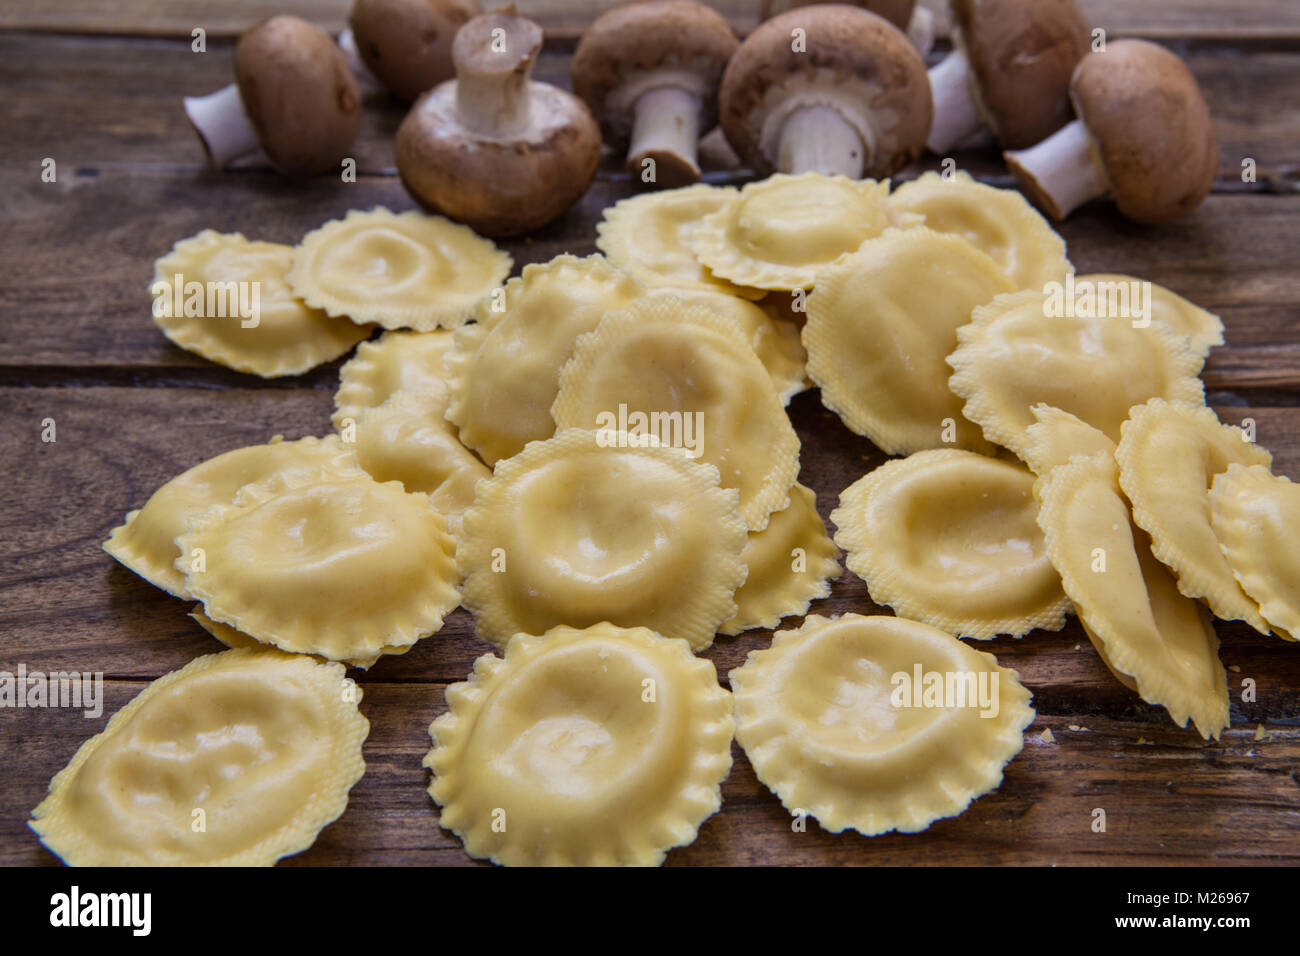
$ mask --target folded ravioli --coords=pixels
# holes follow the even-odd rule
[[[206,616],[289,652],[321,655],[332,660],[364,660],[389,648],[406,647],[439,630],[445,617],[460,604],[453,540],[447,531],[445,519],[430,506],[428,495],[407,493],[398,482],[379,483],[364,475],[319,475],[312,478],[281,474],[241,489],[232,504],[217,506],[191,521],[190,530],[177,538],[177,570],[184,571],[188,592],[203,603]]]
[[[919,832],[938,819],[963,813],[973,799],[1000,786],[1003,767],[1023,748],[1023,729],[1034,719],[1030,693],[1020,684],[1015,671],[999,667],[992,655],[976,651],[935,627],[897,617],[846,614],[836,619],[810,615],[800,629],[776,631],[770,649],[751,651],[744,665],[729,674],[736,705],[736,736],[759,777],[793,815],[811,815],[830,833],[852,828],[869,837],[890,831]]]
[[[471,317],[478,302],[487,297],[509,276],[513,263],[511,256],[467,227],[444,218],[413,211],[396,214],[381,206],[368,211],[352,210],[341,220],[333,220],[304,236],[296,248],[288,280],[295,293],[309,305],[325,310],[330,316],[346,316],[355,322],[375,322],[387,329],[406,328],[422,331],[461,326]]]
[[[1204,599],[1217,618],[1243,620],[1264,634],[1270,630],[1255,602],[1238,583],[1213,531],[1209,492],[1215,477],[1233,464],[1271,466],[1271,454],[1251,441],[1243,430],[1221,423],[1212,408],[1156,400],[1132,408],[1115,455],[1120,471],[1119,483],[1132,505],[1134,522],[1151,536],[1153,554],[1174,572],[1180,592],[1189,597]]]
[[[548,438],[556,429],[549,410],[558,390],[559,371],[568,359],[579,336],[594,329],[605,313],[626,307],[644,291],[638,282],[613,268],[602,256],[595,255],[582,259],[563,254],[546,263],[529,265],[505,286],[503,298],[479,308],[477,322],[458,331],[447,364],[453,397],[446,416],[459,427],[460,439],[490,466],[521,451],[528,442]]]
[[[986,438],[1020,455],[1024,453],[1027,427],[1034,422],[1030,407],[1041,402],[1071,413],[1117,442],[1129,408],[1155,397],[1204,403],[1204,391],[1198,375],[1204,360],[1190,349],[1187,340],[1158,322],[1137,329],[1129,319],[1059,316],[1049,317],[1046,294],[1029,291],[1000,296],[974,311],[971,322],[957,330],[959,346],[947,360],[954,371],[949,386],[964,402],[963,415],[980,425]]]
[[[779,174],[745,185],[731,201],[702,219],[685,239],[700,261],[715,275],[741,285],[768,290],[811,289],[816,271],[858,248],[864,240],[881,234],[888,226],[904,224],[896,211],[889,206],[889,181],[857,180],[811,172],[795,176]]]
[[[735,595],[738,612],[718,630],[725,635],[734,635],[750,628],[774,628],[783,617],[805,614],[811,601],[829,596],[830,588],[827,582],[840,574],[839,551],[831,539],[817,510],[814,491],[798,483],[791,489],[789,507],[774,514],[764,530],[750,533],[741,557],[749,572],[745,582]]]
[[[1039,478],[1034,487],[1040,502],[1039,520],[1051,559],[1094,647],[1118,679],[1149,703],[1165,707],[1176,724],[1186,726],[1189,717],[1204,739],[1217,738],[1230,721],[1226,674],[1218,656],[1219,641],[1201,604],[1180,594],[1171,572],[1152,555],[1148,537],[1131,523],[1129,505],[1121,494],[1114,457],[1103,453],[1074,457]]]
[[[417,391],[401,391],[393,395],[380,406],[363,412],[355,432],[357,462],[378,482],[399,481],[406,491],[427,494],[434,509],[447,518],[449,526],[459,526],[459,517],[472,504],[477,481],[491,476],[491,471],[458,440],[454,427],[444,416],[451,395],[445,386],[440,385]]]
[[[920,228],[887,231],[882,237],[866,240],[856,252],[818,272],[817,287],[807,300],[807,322],[801,335],[808,354],[808,374],[821,389],[822,403],[837,413],[852,431],[866,436],[888,454],[903,454],[946,445],[992,453],[978,426],[962,416],[962,403],[946,386],[950,371],[945,359],[957,347],[957,329],[969,322],[973,310],[1015,287],[991,259],[963,239]]]
[[[539,634],[562,623],[585,627],[606,621],[622,626],[646,626],[666,636],[685,639],[696,651],[710,646],[718,627],[738,612],[732,595],[747,577],[740,555],[746,544],[746,529],[736,512],[738,492],[720,487],[717,469],[676,449],[645,444],[624,432],[566,429],[547,441],[532,443],[519,455],[499,462],[492,477],[479,483],[474,505],[465,513],[455,556],[464,576],[463,602],[474,615],[479,636],[502,647],[516,632]]]
[[[312,437],[285,443],[277,435],[270,443],[233,450],[199,464],[167,482],[153,494],[143,508],[127,514],[124,524],[115,528],[102,548],[119,562],[154,585],[177,597],[189,598],[183,575],[173,565],[180,554],[174,540],[187,529],[189,520],[207,511],[212,506],[230,504],[239,488],[278,475],[317,474],[323,470],[364,474],[356,463],[354,452],[333,435],[323,439]]]
[[[1055,407],[1040,403],[1029,409],[1035,420],[1026,430],[1026,439],[1022,457],[1028,467],[1035,475],[1042,476],[1058,465],[1065,463],[1075,456],[1096,454],[1113,455],[1117,444],[1103,433],[1071,414]]]
[[[443,360],[452,347],[454,336],[450,330],[429,332],[388,331],[375,341],[361,343],[353,357],[341,367],[339,387],[335,395],[335,410],[330,419],[336,428],[342,429],[349,420],[354,426],[364,410],[378,407],[399,391],[418,391],[446,384],[447,376]]]
[[[666,638],[650,630],[599,623],[585,629],[559,626],[539,637],[520,633],[507,644],[503,658],[480,656],[468,682],[451,685],[446,694],[449,710],[429,727],[434,744],[423,763],[434,772],[429,792],[441,809],[440,825],[460,835],[468,854],[504,865],[658,865],[669,849],[693,842],[703,821],[721,807],[720,786],[731,768],[732,696],[719,685],[713,663],[694,656],[685,642]]]
[[[198,658],[185,667],[155,680],[113,717],[103,731],[82,745],[68,765],[51,780],[49,796],[34,810],[30,826],[53,853],[72,866],[264,866],[308,848],[323,828],[344,813],[350,789],[365,772],[362,747],[370,726],[357,707],[361,694],[340,665],[264,649],[227,651]]]
[[[1300,488],[1285,477],[1273,475],[1267,466],[1234,463],[1214,478],[1210,498],[1214,531],[1224,555],[1243,589],[1259,606],[1261,614],[1271,628],[1286,640],[1300,641],[1300,551],[1295,534],[1300,525]]]
[[[250,649],[269,648],[274,649],[273,645],[267,644],[227,624],[212,620],[204,613],[202,604],[192,607],[188,616],[212,637],[230,649]],[[385,648],[367,657],[340,661],[347,666],[367,670],[383,656],[391,654],[405,654],[410,647],[399,648]]]
[[[152,288],[154,321],[173,344],[226,367],[267,378],[296,375],[341,356],[370,334],[372,328],[311,308],[294,296],[286,278],[294,257],[292,247],[270,242],[250,241],[241,234],[222,234],[210,229],[176,243],[169,254],[157,260]]]
[[[961,237],[992,258],[1013,283],[1015,289],[1042,289],[1047,282],[1059,282],[1075,270],[1066,257],[1066,243],[1018,190],[997,188],[980,183],[965,172],[958,172],[949,179],[932,170],[897,188],[890,197],[891,204],[899,210],[924,216],[924,226],[932,230]]]
[[[844,490],[830,520],[837,526],[835,542],[847,552],[847,567],[864,580],[874,601],[891,606],[899,616],[920,621],[961,637],[989,639],[1005,633],[1019,638],[1034,628],[1060,630],[1069,605],[1058,575],[1047,556],[1033,493],[1034,476],[1020,464],[955,449],[935,449],[888,461]]]
[[[715,212],[738,194],[738,189],[698,183],[686,187],[650,192],[623,199],[606,209],[597,227],[596,247],[616,266],[634,276],[648,287],[662,285],[699,287],[726,292],[749,299],[762,297],[763,291],[740,286],[713,275],[699,260],[686,242],[686,238],[704,216]]]
[[[1178,334],[1188,336],[1192,350],[1204,358],[1212,347],[1224,344],[1224,327],[1220,317],[1198,306],[1163,286],[1123,274],[1089,274],[1075,277],[1074,284],[1076,289],[1089,287],[1099,302],[1105,297],[1108,302],[1112,288],[1117,292],[1125,286],[1131,287],[1135,284],[1141,284],[1149,288],[1152,321],[1161,322]]]

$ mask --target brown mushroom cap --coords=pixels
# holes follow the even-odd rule
[[[1182,217],[1196,208],[1210,191],[1218,171],[1218,149],[1211,116],[1196,80],[1181,60],[1167,49],[1147,41],[1124,39],[1109,42],[1104,52],[1091,53],[1078,65],[1071,83],[1071,95],[1078,115],[1093,137],[1110,183],[1113,198],[1122,214],[1136,222],[1155,223]]]
[[[454,76],[451,53],[452,41],[459,27],[482,11],[478,0],[355,0],[350,20],[358,51],[367,68],[387,89],[402,99],[413,100],[423,92]]]
[[[341,50],[330,36],[314,25],[294,16],[281,15],[264,20],[243,32],[234,51],[234,72],[244,110],[264,152],[276,167],[286,173],[314,173],[338,168],[360,129],[361,103],[356,81]]]
[[[711,8],[694,0],[640,0],[610,9],[595,20],[581,38],[570,65],[574,92],[585,101],[600,121],[608,139],[618,148],[626,147],[635,113],[633,109],[614,109],[609,99],[631,77],[670,64],[694,71],[700,78],[700,88],[715,91],[726,65],[740,44],[727,20]],[[716,102],[712,93],[701,97],[701,130],[707,130],[717,121]]]
[[[903,33],[878,14],[843,4],[817,4],[791,10],[759,25],[740,46],[724,73],[720,94],[720,120],[727,138],[742,160],[761,175],[772,172],[775,158],[762,154],[760,135],[764,117],[774,104],[768,90],[799,76],[812,80],[819,71],[830,71],[839,79],[862,81],[880,90],[861,106],[878,120],[874,127],[876,142],[865,171],[869,177],[888,176],[920,154],[931,123],[933,106],[925,62]],[[805,30],[806,52],[794,52],[792,30]]]
[[[1073,119],[1068,90],[1074,69],[1089,50],[1089,28],[1073,0],[952,0],[952,8],[988,122],[1003,149],[1023,149],[1038,143]]]
[[[888,20],[901,30],[907,30],[917,0],[852,0],[852,5],[866,9],[879,15]],[[771,15],[820,2],[823,0],[767,0],[763,6],[764,11],[770,10]],[[764,19],[768,18],[765,12]]]

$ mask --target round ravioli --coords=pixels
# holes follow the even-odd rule
[[[886,228],[903,222],[889,204],[889,181],[857,180],[809,172],[798,176],[779,174],[745,185],[732,200],[702,219],[685,239],[700,261],[715,275],[747,287],[769,290],[811,289],[816,271],[857,249],[865,239],[880,235]]]
[[[465,514],[456,557],[465,578],[462,601],[474,613],[478,635],[502,647],[515,633],[541,633],[562,623],[583,627],[606,621],[623,626],[645,626],[670,637],[685,639],[696,651],[710,646],[718,626],[737,614],[733,594],[747,576],[740,555],[746,543],[746,528],[736,513],[737,492],[719,487],[716,467],[690,459],[683,450],[644,444],[640,438],[621,432],[596,432],[568,429],[547,441],[530,444],[522,454],[498,463],[492,478],[479,483],[474,505]]]
[[[324,309],[330,316],[347,316],[355,322],[375,322],[388,329],[407,328],[419,331],[458,327],[469,319],[479,301],[489,296],[508,277],[513,263],[511,257],[467,227],[444,218],[413,211],[397,214],[378,206],[370,211],[352,210],[344,219],[331,221],[306,235],[295,249],[289,281],[296,294],[313,307]]]
[[[1068,412],[1117,441],[1130,408],[1155,397],[1204,403],[1204,391],[1198,375],[1204,360],[1189,349],[1188,341],[1160,323],[1138,328],[1128,319],[1050,315],[1047,294],[1028,291],[1001,296],[974,311],[971,323],[958,329],[959,348],[947,359],[954,372],[949,381],[952,391],[964,400],[963,414],[981,426],[986,438],[1023,456],[1028,426],[1035,422],[1030,407],[1041,402]]]
[[[428,332],[387,331],[376,341],[361,343],[353,357],[341,367],[339,387],[335,395],[335,410],[330,420],[336,428],[342,429],[349,420],[355,425],[364,410],[379,407],[398,391],[417,391],[446,385],[447,376],[443,360],[452,347],[454,336],[450,330]]]
[[[758,532],[751,532],[741,558],[749,571],[745,583],[735,594],[737,614],[719,629],[721,634],[734,635],[750,628],[774,628],[783,617],[805,614],[811,601],[829,596],[830,588],[827,582],[840,574],[839,551],[831,539],[817,510],[815,492],[797,483],[791,490],[789,507],[773,515],[766,528]]]
[[[956,449],[924,451],[886,463],[841,492],[839,508],[830,515],[837,528],[835,542],[847,552],[846,565],[867,583],[873,601],[893,607],[898,615],[938,627],[956,636],[989,639],[1005,633],[1019,638],[1034,628],[1060,630],[1070,604],[1046,552],[1033,495],[1034,476],[1020,464]]]
[[[1023,731],[1034,719],[1030,693],[1019,683],[1017,672],[999,667],[995,659],[926,624],[894,617],[847,614],[833,620],[812,614],[798,630],[777,631],[769,649],[750,652],[744,665],[729,674],[736,705],[736,736],[760,779],[793,815],[812,815],[829,833],[851,828],[869,836],[892,831],[919,832],[940,818],[961,814],[975,798],[1000,786],[1003,768],[1023,747]]]
[[[1114,457],[1103,453],[1074,457],[1039,478],[1034,491],[1040,502],[1039,520],[1050,557],[1088,635],[1103,660],[1122,683],[1137,691],[1144,701],[1165,707],[1176,724],[1186,726],[1189,717],[1204,739],[1217,738],[1230,721],[1226,674],[1218,656],[1219,642],[1203,606],[1181,594],[1169,570],[1152,555],[1147,537],[1131,524],[1129,507],[1121,493]]]
[[[801,335],[808,354],[808,374],[821,389],[822,404],[838,413],[850,430],[866,436],[888,454],[901,454],[948,445],[983,452],[993,451],[977,426],[962,416],[962,402],[949,390],[947,356],[957,347],[957,329],[969,322],[973,310],[1015,287],[990,258],[963,239],[922,228],[888,231],[881,237],[864,242],[858,251],[818,273],[818,284],[807,303],[807,322]]]
[[[520,452],[529,441],[547,439],[556,429],[549,410],[558,391],[559,372],[568,359],[579,336],[594,329],[605,313],[627,307],[643,290],[638,282],[614,269],[599,255],[580,259],[563,254],[542,265],[526,265],[521,276],[506,284],[502,298],[486,304],[478,311],[477,322],[458,331],[453,349],[446,359],[453,394],[447,417],[459,427],[460,439],[489,465]]]
[[[1235,462],[1214,479],[1210,497],[1214,531],[1224,555],[1245,592],[1259,605],[1261,614],[1273,630],[1286,640],[1300,640],[1300,551],[1294,534],[1300,526],[1300,488],[1285,477],[1273,475],[1266,465],[1246,466]]]
[[[253,649],[273,647],[226,624],[212,620],[204,613],[202,605],[198,604],[193,607],[187,615],[211,636],[228,648],[235,649]],[[406,653],[410,647],[384,648],[366,657],[339,661],[347,666],[367,670],[385,655],[398,655]]]
[[[669,849],[693,842],[703,821],[721,807],[720,786],[731,768],[732,696],[719,685],[713,663],[694,656],[684,641],[665,638],[645,628],[621,628],[603,622],[583,630],[559,626],[539,637],[520,633],[507,644],[503,659],[489,654],[479,658],[468,682],[451,685],[446,694],[449,710],[429,726],[434,745],[423,762],[434,773],[429,792],[441,809],[441,825],[459,835],[469,855],[505,865],[658,865]]]
[[[1224,344],[1224,327],[1220,317],[1198,306],[1163,286],[1123,274],[1090,274],[1074,278],[1075,289],[1089,288],[1099,301],[1109,301],[1113,290],[1117,293],[1126,288],[1142,287],[1142,297],[1150,303],[1150,320],[1164,324],[1177,333],[1188,337],[1192,350],[1202,357],[1206,357],[1212,347]]]
[[[550,413],[559,428],[612,429],[652,437],[662,444],[686,449],[690,456],[716,465],[724,487],[740,490],[740,516],[751,532],[766,527],[771,513],[786,508],[799,465],[799,441],[767,374],[738,324],[714,310],[670,296],[643,297],[626,310],[607,314],[595,331],[580,338],[560,377],[560,389]]]
[[[997,188],[980,183],[964,172],[958,172],[949,179],[932,170],[896,189],[890,197],[891,204],[902,211],[923,216],[925,226],[932,230],[961,237],[989,256],[1013,283],[1011,291],[1042,288],[1049,282],[1059,282],[1075,270],[1066,257],[1066,243],[1017,190]]]
[[[1227,620],[1242,619],[1264,634],[1269,631],[1256,602],[1241,589],[1213,531],[1209,492],[1215,477],[1233,464],[1271,466],[1271,454],[1250,441],[1244,430],[1221,423],[1212,409],[1204,406],[1155,400],[1132,409],[1116,453],[1122,489],[1132,505],[1134,522],[1150,535],[1152,552],[1176,575],[1180,592],[1191,598],[1203,598],[1216,616]]]
[[[1104,434],[1067,412],[1041,403],[1030,409],[1035,422],[1027,428],[1025,445],[1022,457],[1029,469],[1037,476],[1044,475],[1057,465],[1064,464],[1076,455],[1102,454],[1113,457],[1117,444]]]
[[[686,242],[686,238],[704,216],[713,213],[734,199],[738,192],[735,188],[697,183],[686,187],[649,192],[623,199],[605,209],[602,220],[598,223],[596,245],[614,265],[634,276],[648,287],[660,285],[700,287],[729,293],[751,299],[762,297],[763,291],[740,286],[713,275],[699,260]]]
[[[357,706],[361,693],[339,665],[263,649],[228,651],[199,658],[153,682],[110,720],[104,731],[83,744],[69,764],[52,779],[49,796],[35,809],[30,825],[50,851],[72,866],[264,866],[311,846],[321,829],[344,813],[349,791],[365,771],[361,748],[370,728]]]
[[[178,597],[189,598],[183,575],[173,564],[180,554],[174,540],[188,528],[189,521],[216,505],[230,504],[239,488],[278,475],[309,475],[321,472],[363,474],[355,460],[354,452],[333,435],[323,439],[312,437],[285,443],[277,435],[270,443],[233,450],[201,463],[166,483],[153,494],[143,508],[126,514],[125,524],[114,528],[102,548],[119,562],[154,585]]]
[[[157,260],[152,288],[154,321],[173,344],[226,367],[267,378],[298,374],[339,357],[369,335],[372,328],[311,308],[294,296],[286,278],[293,261],[293,248],[278,243],[249,241],[241,234],[222,234],[209,229],[177,243],[169,254]]]
[[[289,652],[316,654],[332,660],[363,660],[390,647],[405,647],[439,630],[446,615],[460,605],[453,542],[443,517],[430,506],[428,495],[407,493],[398,482],[379,483],[364,475],[322,475],[311,479],[281,475],[241,489],[233,504],[216,507],[191,522],[190,529],[175,540],[181,554],[175,566],[185,573],[188,592],[203,603],[206,616]]]

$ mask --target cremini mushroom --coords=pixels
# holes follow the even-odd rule
[[[847,0],[851,4],[881,15],[907,34],[909,39],[923,56],[933,47],[939,25],[933,12],[928,6],[916,0]],[[817,3],[822,0],[763,0],[759,19],[765,20],[792,9]],[[945,11],[947,0],[931,0],[931,2],[943,2]]]
[[[721,74],[740,43],[724,16],[694,0],[640,0],[612,8],[596,19],[581,38],[570,65],[573,88],[600,121],[606,140],[618,149],[627,148],[626,169],[646,182],[672,187],[699,181],[698,141],[717,119],[716,96]]]
[[[1054,219],[1062,219],[1085,201],[1109,193],[1123,216],[1140,223],[1158,223],[1182,217],[1196,208],[1209,192],[1218,171],[1218,150],[1211,115],[1195,79],[1176,54],[1145,40],[1112,40],[1103,51],[1090,53],[1077,66],[1069,88],[1077,118],[1040,143],[1028,149],[1004,153],[1005,160],[1030,198]]]
[[[427,90],[453,77],[455,73],[451,53],[453,38],[462,25],[482,12],[479,0],[355,0],[350,17],[350,28],[359,55],[368,70],[382,85],[399,98],[411,101]]]
[[[234,52],[235,83],[212,94],[184,99],[185,112],[204,145],[213,168],[219,169],[260,148],[275,167],[288,174],[309,174],[337,168],[356,137],[362,120],[358,86],[342,51],[325,31],[297,17],[281,15],[259,22],[242,33]]]
[[[942,155],[987,124],[1003,149],[1017,149],[1036,144],[1073,119],[1068,90],[1072,73],[1089,48],[1089,27],[1072,0],[952,0],[956,41],[953,51],[928,72],[934,100],[933,121],[926,145],[931,151]]]
[[[790,10],[760,24],[740,46],[724,73],[720,94],[720,120],[728,139],[742,160],[758,173],[811,171],[854,178],[888,176],[920,154],[930,125],[931,99],[924,61],[901,31],[885,19],[864,9],[840,4],[816,4]]]
[[[542,45],[542,29],[510,7],[469,20],[457,33],[451,50],[457,76],[420,96],[396,132],[396,162],[407,190],[423,204],[486,235],[504,237],[531,231],[558,217],[582,196],[593,178],[600,160],[600,129],[582,101],[557,87],[529,79],[533,63]]]

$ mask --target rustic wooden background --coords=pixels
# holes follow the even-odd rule
[[[276,11],[300,12],[334,31],[342,26],[350,0],[64,0],[58,3],[0,0],[0,406],[3,410],[0,498],[0,669],[103,671],[108,702],[99,721],[72,711],[0,710],[0,863],[55,864],[24,825],[51,777],[145,682],[220,647],[186,617],[187,608],[114,563],[98,547],[108,531],[164,481],[213,454],[271,437],[327,433],[338,364],[289,381],[266,382],[217,367],[171,346],[150,322],[147,292],[153,260],[179,239],[209,227],[292,244],[307,230],[352,208],[412,206],[394,175],[390,140],[403,111],[379,91],[369,91],[355,185],[328,178],[294,183],[262,169],[212,174],[183,117],[179,99],[229,82],[231,41],[245,25]],[[1113,681],[1074,621],[1063,631],[985,644],[1033,690],[1038,716],[1000,789],[918,836],[798,833],[737,748],[721,812],[706,822],[695,845],[669,854],[669,864],[1300,863],[1300,648],[1235,625],[1219,625],[1232,688],[1232,726],[1218,743],[1204,743]],[[1300,10],[1293,0],[1081,0],[1091,19],[1110,34],[1156,37],[1185,57],[1202,84],[1218,123],[1222,174],[1214,193],[1194,218],[1155,230],[1128,225],[1103,206],[1083,210],[1062,228],[1078,271],[1128,271],[1169,286],[1225,317],[1228,345],[1215,351],[1204,374],[1212,403],[1229,423],[1252,417],[1280,472],[1300,480]],[[430,721],[444,710],[444,686],[463,678],[488,645],[474,638],[470,617],[459,610],[440,634],[361,675],[371,734],[364,751],[368,767],[343,816],[291,864],[467,864],[457,838],[439,828],[421,762]],[[883,459],[867,441],[848,433],[811,392],[795,400],[790,412],[804,443],[802,475],[828,516],[840,490]],[[580,206],[541,233],[509,246],[518,266],[563,252],[588,254],[602,208],[635,189],[611,162]],[[549,32],[537,77],[567,85],[567,54],[583,24],[607,4],[518,0]],[[847,572],[816,612],[873,611],[862,582]],[[720,640],[708,654],[723,674],[769,640],[765,631]],[[1009,182],[991,152],[958,156],[959,165],[1000,186]],[[742,31],[756,21],[757,0],[718,3]],[[208,52],[192,53],[188,37],[197,25],[208,30]],[[57,161],[57,183],[39,179],[46,156]],[[1245,677],[1258,684],[1257,702],[1239,699]],[[39,440],[46,417],[57,422],[57,442]],[[1089,828],[1096,807],[1107,810],[1107,832]],[[1256,161],[1256,182],[1241,181],[1244,158]]]

